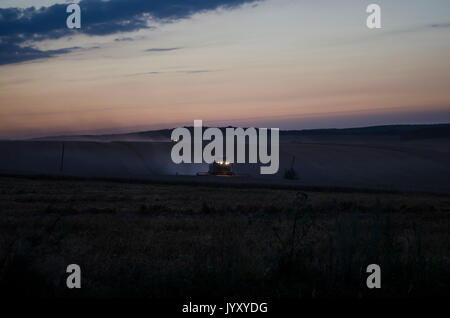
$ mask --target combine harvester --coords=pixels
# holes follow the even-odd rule
[[[209,171],[207,172],[200,172],[196,174],[199,176],[235,176],[235,175],[232,168],[232,164],[228,162],[224,161],[220,161],[218,162],[214,162],[209,165]]]
[[[239,175],[235,174],[233,170],[233,166],[231,163],[224,161],[217,161],[219,162],[214,162],[209,165],[209,171],[207,172],[201,172],[197,173],[197,176],[212,176],[231,177],[246,177],[249,175]]]

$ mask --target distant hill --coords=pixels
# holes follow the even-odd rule
[[[377,126],[357,128],[335,129],[325,129],[303,130],[298,131],[294,130],[284,131],[280,134],[285,135],[314,136],[319,136],[317,135],[327,136],[331,135],[338,136],[350,135],[351,136],[396,136],[410,138],[429,138],[450,137],[450,124],[436,124],[434,125],[393,125]]]
[[[393,125],[377,126],[356,128],[334,129],[287,130],[280,131],[280,137],[326,137],[337,136],[367,137],[370,136],[375,137],[380,136],[393,137],[397,137],[401,139],[443,138],[450,137],[450,124],[437,124],[433,125]],[[173,129],[164,129],[160,130],[146,131],[121,134],[87,135],[55,136],[36,138],[32,140],[54,140],[101,141],[169,141]],[[232,126],[219,128],[225,133],[225,128],[233,128]],[[192,132],[194,127],[186,127]],[[209,127],[202,127],[206,129]]]

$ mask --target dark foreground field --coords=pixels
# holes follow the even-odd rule
[[[206,297],[268,297],[272,299],[349,297],[354,298],[389,297],[450,296],[450,197],[413,194],[309,192],[305,195],[293,190],[211,187],[202,186],[112,183],[98,181],[42,180],[1,177],[0,182],[0,291],[7,297],[131,297],[165,299],[193,296]],[[82,273],[82,289],[69,291],[66,286],[66,266],[73,263],[80,264]],[[382,289],[370,291],[366,286],[366,266],[373,263],[380,264],[382,272]]]

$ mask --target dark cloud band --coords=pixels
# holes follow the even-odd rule
[[[217,9],[221,7],[228,8],[234,8],[246,3],[254,2],[259,0],[134,0],[111,0],[107,1],[93,0],[83,0],[79,3],[82,14],[82,28],[78,30],[71,30],[66,27],[66,5],[58,4],[38,9],[32,7],[24,9],[16,8],[0,9],[0,65],[44,57],[49,57],[67,52],[71,49],[66,49],[54,51],[41,51],[31,47],[24,47],[22,43],[60,38],[78,32],[90,35],[106,35],[124,32],[130,32],[142,29],[149,28],[148,22],[149,18],[165,23],[169,23],[181,19],[187,18],[196,13]]]

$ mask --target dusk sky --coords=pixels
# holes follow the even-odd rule
[[[269,0],[263,1],[229,0],[138,0],[80,1],[82,25],[80,30],[69,30],[66,26],[66,8],[68,1],[40,1],[0,0],[0,138],[16,138],[60,134],[121,132],[193,125],[194,119],[202,119],[207,126],[237,125],[287,129],[331,128],[394,124],[450,122],[450,0],[397,0],[393,1],[329,0]],[[371,3],[380,4],[382,11],[382,29],[372,30],[366,27],[366,6]]]

